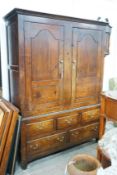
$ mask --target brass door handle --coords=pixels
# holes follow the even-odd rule
[[[74,71],[76,67],[76,60],[72,60],[73,67]]]
[[[63,68],[64,60],[62,59],[60,59],[59,62],[60,75],[61,79],[63,79],[63,72],[64,74]]]
[[[63,60],[62,59],[58,61],[60,62],[58,63],[62,63],[63,65]]]
[[[76,60],[72,60],[72,63],[75,64],[76,64]]]

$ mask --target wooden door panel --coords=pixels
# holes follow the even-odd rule
[[[57,39],[47,30],[42,30],[33,38],[32,39],[32,49],[31,47],[32,53],[32,80],[35,81],[42,81],[49,80],[58,79],[59,77],[58,62],[58,46],[59,48],[58,44],[59,44]]]
[[[39,104],[45,104],[46,102],[46,110],[49,105],[50,102],[53,106],[57,106],[61,104],[62,99],[63,95],[63,66],[64,62],[63,57],[63,43],[64,45],[63,30],[64,30],[63,26],[52,24],[44,24],[35,22],[25,22],[25,46],[26,68],[26,82],[27,80],[26,94],[28,111],[32,109],[30,108],[37,109]]]
[[[93,96],[95,94],[96,90],[96,84],[95,77],[91,77],[90,79],[88,78],[89,79],[84,78],[78,81],[78,79],[75,81],[77,81],[76,84],[77,82],[76,93],[76,97],[79,98],[85,97],[88,96]]]
[[[39,103],[46,103],[46,101],[50,102],[51,101],[57,101],[59,98],[59,89],[58,84],[54,85],[43,85],[38,87],[37,85],[37,87],[33,87],[32,91],[33,101],[39,101]]]
[[[94,101],[98,100],[97,96],[98,96],[100,91],[101,85],[101,72],[102,70],[100,69],[101,63],[101,58],[102,60],[101,53],[101,48],[99,47],[101,44],[101,32],[97,30],[87,29],[73,28],[72,33],[73,31],[73,42],[72,69],[72,100],[77,103],[79,100],[80,98],[81,103],[88,97],[90,102],[94,103]]]

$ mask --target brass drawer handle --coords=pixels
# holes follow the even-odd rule
[[[96,127],[91,130],[96,131],[98,130],[98,127]]]
[[[100,115],[96,112],[98,111],[90,111],[86,112],[89,117],[91,116],[95,116]]]
[[[73,121],[71,120],[73,119],[68,119],[70,120],[66,119],[65,122],[70,125],[71,125]]]
[[[75,132],[75,133],[70,134],[73,136],[78,136],[79,134],[79,132]]]
[[[39,147],[39,145],[37,144],[33,145],[30,145],[30,149],[33,150],[37,150]]]
[[[57,141],[62,142],[64,141],[65,137],[63,136],[58,138],[57,137]]]
[[[95,118],[95,116],[91,114],[92,115],[88,115],[88,118]]]
[[[41,124],[38,124],[37,128],[41,130],[44,129],[44,124],[40,123]]]

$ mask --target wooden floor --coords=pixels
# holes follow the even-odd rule
[[[83,153],[87,154],[86,153],[91,155],[96,156],[96,150],[97,144],[94,142],[88,142],[90,143],[83,144],[79,146],[73,147],[75,148],[68,149],[64,151],[48,156],[44,158],[39,159],[30,163],[29,164],[26,170],[22,170],[19,165],[17,165],[15,175],[65,175],[65,169],[66,165],[68,162],[74,155]]]

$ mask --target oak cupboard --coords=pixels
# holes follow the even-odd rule
[[[108,22],[102,22],[55,15],[18,9],[15,9],[5,16],[7,33],[8,57],[8,66],[10,97],[11,102],[17,106],[20,110],[21,115],[23,116],[21,130],[21,159],[22,167],[26,168],[27,163],[32,160],[69,147],[89,140],[93,138],[98,138],[99,115],[100,107],[100,93],[102,86],[104,56],[108,54],[109,40],[111,28]]]

